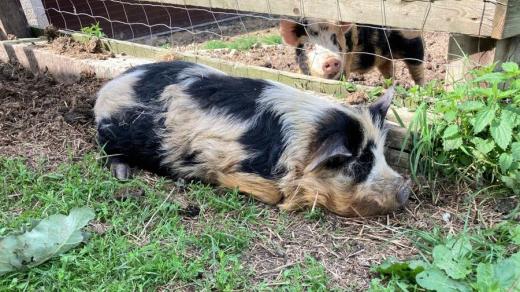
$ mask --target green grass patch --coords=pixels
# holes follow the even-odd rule
[[[209,41],[204,44],[203,48],[208,50],[221,49],[227,48],[228,49],[234,49],[240,51],[249,50],[258,44],[271,45],[280,44],[282,43],[281,36],[277,35],[266,35],[264,36],[245,36],[236,38],[230,41],[214,40]]]
[[[267,283],[263,283],[258,286],[258,290],[263,291],[269,290],[284,291],[333,291],[329,288],[329,284],[330,279],[326,273],[324,268],[314,257],[307,257],[304,261],[293,266],[285,270],[281,273],[281,277],[279,281],[275,283],[275,289],[272,289],[273,286]]]
[[[50,173],[42,165],[35,169],[29,168],[22,159],[0,157],[0,237],[27,228],[34,221],[56,213],[68,214],[72,208],[86,206],[92,208],[96,215],[93,223],[104,225],[106,230],[102,233],[90,231],[92,235],[88,242],[27,271],[9,273],[0,278],[0,291],[33,290],[84,290],[117,291],[153,290],[159,287],[177,287],[188,286],[198,290],[212,290],[227,291],[253,288],[256,284],[251,282],[252,271],[243,265],[241,256],[250,248],[252,240],[259,240],[259,235],[254,232],[254,224],[265,224],[266,209],[261,204],[234,191],[218,191],[203,184],[193,183],[185,186],[185,193],[171,193],[175,184],[168,179],[160,178],[152,184],[138,177],[124,183],[117,181],[96,160],[94,155],[86,155],[82,161],[63,164]],[[187,219],[192,223],[187,224],[176,198],[184,195],[201,209],[199,217]],[[135,188],[144,190],[145,195],[138,198],[130,197],[125,200],[117,199],[114,194],[123,188]],[[325,283],[321,274],[306,280],[305,286],[317,287]],[[318,273],[319,263],[299,267],[298,273]],[[287,275],[287,287],[302,285],[300,277]]]

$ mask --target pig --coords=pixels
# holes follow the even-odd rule
[[[402,31],[376,26],[365,26],[342,22],[333,22],[317,19],[303,18],[298,21],[280,20],[280,31],[283,41],[287,44],[295,47],[296,59],[302,74],[310,75],[328,79],[338,79],[343,75],[347,80],[351,72],[365,73],[376,67],[386,79],[393,77],[393,59],[403,59],[416,85],[424,85],[424,43],[419,31]]]
[[[386,130],[384,119],[393,97],[392,89],[369,106],[350,107],[272,81],[234,77],[204,65],[178,61],[153,63],[134,67],[107,83],[99,90],[94,109],[98,142],[108,157],[108,164],[114,176],[120,180],[128,179],[134,166],[160,174],[192,181],[198,181],[226,188],[236,188],[240,191],[268,204],[276,205],[285,210],[297,210],[309,207],[322,207],[342,216],[369,216],[391,212],[405,205],[410,193],[409,181],[392,169],[385,160],[384,149]]]

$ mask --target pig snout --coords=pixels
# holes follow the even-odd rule
[[[396,195],[396,199],[400,207],[401,206],[405,206],[408,201],[411,191],[411,183],[408,179],[407,181],[403,183],[403,185],[399,188],[397,193]]]
[[[341,62],[339,59],[333,57],[325,60],[324,64],[322,65],[322,69],[325,75],[330,78],[335,76],[340,72]]]

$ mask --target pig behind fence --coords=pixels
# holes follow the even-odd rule
[[[350,23],[331,22],[324,20],[307,18],[296,22],[285,20],[280,21],[280,31],[284,42],[296,48],[296,60],[300,68],[301,73],[328,79],[338,79],[343,75],[348,79],[350,72],[365,73],[376,67],[385,78],[391,78],[393,74],[392,65],[392,59],[403,59],[415,83],[419,85],[424,85],[424,68],[423,64],[424,54],[423,39],[418,31],[399,31],[376,26],[363,26]]]
[[[282,209],[293,210],[319,205],[342,216],[365,216],[390,212],[405,204],[409,195],[409,183],[387,165],[383,152],[385,133],[383,121],[391,102],[393,90],[389,91],[376,102],[367,107],[346,107],[275,82],[253,79],[232,77],[209,67],[185,62],[162,62],[135,67],[109,82],[99,91],[95,111],[99,143],[108,155],[111,171],[118,179],[128,179],[132,165],[170,176],[196,180],[230,188],[236,188],[268,204],[276,204]]]

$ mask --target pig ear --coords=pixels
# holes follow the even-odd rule
[[[341,29],[342,33],[346,33],[347,32],[351,29],[352,29],[353,25],[353,23],[347,22],[340,22],[339,25]]]
[[[380,128],[383,124],[389,108],[395,94],[395,89],[393,85],[392,87],[388,88],[384,95],[380,97],[374,102],[369,105],[369,109],[374,122],[379,123]]]
[[[288,45],[296,47],[300,44],[301,44],[301,39],[299,38],[305,35],[306,35],[305,28],[301,24],[287,20],[281,20],[280,23],[280,33],[284,42]]]
[[[323,167],[328,164],[333,163],[343,163],[353,155],[345,146],[342,135],[335,135],[325,140],[315,153],[315,156],[307,168],[311,172]]]

